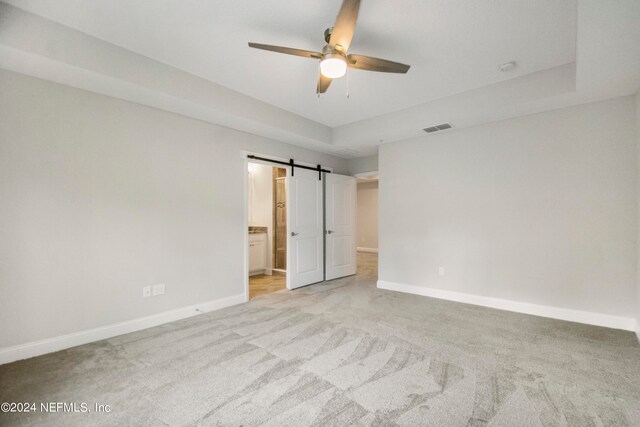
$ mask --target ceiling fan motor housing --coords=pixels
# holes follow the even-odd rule
[[[323,48],[322,53],[323,55],[323,59],[328,58],[340,58],[346,61],[346,56],[344,53],[330,45],[325,45]]]
[[[333,27],[328,27],[330,28],[325,29],[324,34],[324,38],[326,43],[329,43],[330,38],[333,31]]]

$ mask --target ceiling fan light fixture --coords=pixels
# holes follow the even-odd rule
[[[341,54],[334,53],[325,55],[320,63],[320,71],[325,77],[333,79],[339,78],[345,75],[347,67],[346,61]]]

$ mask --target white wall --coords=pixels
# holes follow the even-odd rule
[[[357,184],[357,244],[358,248],[367,249],[378,249],[378,181],[371,182],[361,182]]]
[[[636,175],[638,167],[635,136],[634,98],[626,97],[607,101],[568,108],[382,146],[380,152],[380,280],[396,283],[576,310],[621,316],[633,323],[636,307],[636,256],[638,228]],[[444,277],[437,274],[440,266],[446,268]]]
[[[356,158],[349,160],[349,173],[353,175],[366,172],[374,172],[378,170],[378,154],[369,156]]]
[[[2,68],[153,107],[275,139],[321,150],[331,149],[332,130],[327,126],[238,92],[221,85],[108,42],[39,16],[0,2],[0,64]]]
[[[249,177],[249,197],[250,201],[249,220],[249,225],[267,227],[267,246],[268,250],[267,265],[267,273],[270,273],[273,263],[272,237],[273,235],[273,167],[261,164],[251,163],[251,173]]]
[[[245,150],[334,167],[336,172],[347,173],[347,161],[170,113],[6,71],[0,71],[0,316],[0,348],[107,325],[211,300],[243,294],[245,175],[247,171],[240,151]],[[166,296],[141,299],[142,286],[166,283]]]
[[[638,249],[638,263],[637,298],[636,323],[636,333],[639,340],[640,340],[640,217],[639,219],[638,240],[639,244]],[[636,107],[636,132],[638,155],[638,163],[640,166],[640,91],[635,95]],[[638,212],[640,215],[640,169],[638,172],[638,204]]]

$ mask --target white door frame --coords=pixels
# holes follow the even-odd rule
[[[289,165],[283,165],[271,162],[248,158],[249,155],[254,155],[288,163],[290,159],[257,152],[242,150],[241,154],[243,161],[243,208],[243,221],[244,227],[242,236],[243,246],[243,277],[244,299],[245,303],[249,301],[249,253],[248,230],[249,226],[248,209],[249,182],[248,175],[248,163],[255,163],[284,168],[286,171],[286,176],[289,177],[291,171]],[[296,164],[315,168],[318,164],[313,164],[296,160]],[[332,167],[323,166],[323,168],[332,172]],[[289,214],[288,210],[289,206],[287,204],[287,218]],[[287,264],[287,272],[289,267]]]

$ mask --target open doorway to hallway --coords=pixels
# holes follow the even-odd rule
[[[286,188],[285,183],[286,169],[269,165],[249,162],[248,167],[248,185],[249,263],[249,299],[265,294],[278,291],[286,288],[287,233],[286,220]]]
[[[377,171],[357,175],[357,249],[359,253],[378,253],[378,185],[379,181]]]

